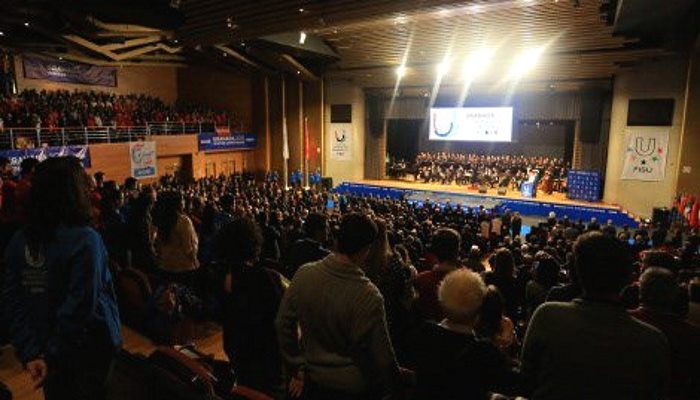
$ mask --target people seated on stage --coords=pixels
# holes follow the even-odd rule
[[[489,188],[509,188],[513,190],[520,190],[522,183],[527,181],[533,183],[542,180],[546,185],[543,190],[548,193],[555,191],[562,191],[565,186],[565,180],[569,166],[562,158],[544,157],[532,157],[508,155],[465,154],[459,153],[424,153],[417,156],[412,166],[406,164],[404,160],[397,160],[387,166],[388,176],[399,179],[408,175],[413,174],[416,181],[431,183],[485,186]]]

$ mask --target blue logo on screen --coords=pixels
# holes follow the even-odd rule
[[[436,136],[441,137],[446,137],[450,135],[452,131],[454,126],[454,122],[450,122],[449,127],[449,129],[443,132],[440,132],[437,126],[437,112],[436,114],[434,111],[432,121],[433,119],[433,131]]]

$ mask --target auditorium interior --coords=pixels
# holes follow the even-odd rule
[[[689,0],[1,0],[0,5],[0,247],[5,255],[0,265],[0,400],[75,399],[407,399],[700,398],[700,93],[700,1]],[[634,335],[643,344],[669,340],[671,366],[662,389],[653,384],[657,371],[630,369],[617,387],[590,369],[593,362],[605,364],[598,373],[647,362],[645,357],[616,359],[615,341],[593,331],[571,358],[607,347],[607,355],[564,366],[544,319],[587,332],[589,320],[553,319],[580,298],[625,306],[613,322],[596,309],[596,324]],[[500,299],[497,333],[489,337],[514,376],[478,378],[492,372],[491,352],[458,344],[457,331],[486,340],[487,306]],[[620,277],[585,264],[616,265],[627,261],[633,271],[617,294],[593,297],[589,273],[614,281]],[[653,314],[669,270],[673,280],[673,322]],[[431,357],[451,357],[445,365],[411,346],[426,321],[433,321]],[[377,292],[388,344],[381,348],[369,303]],[[556,382],[556,369],[607,383],[588,387]],[[304,303],[309,285],[328,308],[354,297],[354,306],[322,311]],[[372,287],[362,297],[330,280],[335,275]],[[93,250],[86,272],[61,253]],[[446,259],[453,233],[458,243],[454,263],[473,275],[458,274]],[[664,355],[629,345],[627,353],[644,353],[660,370]],[[351,268],[361,276],[347,278],[348,271],[314,275],[314,268]],[[111,345],[117,348],[107,361],[85,355]],[[87,174],[68,176],[69,162],[75,160]],[[550,298],[573,300],[565,306],[546,308]],[[72,185],[89,187],[85,203]],[[481,373],[463,360],[489,364]],[[503,264],[513,264],[508,279],[499,275]],[[362,315],[367,321],[333,322]],[[84,205],[89,216],[83,225],[79,209]],[[70,353],[85,366],[70,366]],[[94,338],[109,333],[113,344]],[[564,288],[577,294],[559,298]],[[382,357],[392,357],[393,373]]]

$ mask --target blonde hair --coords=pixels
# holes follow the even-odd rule
[[[448,274],[442,281],[438,289],[438,299],[448,320],[463,323],[470,323],[474,321],[478,315],[485,296],[487,292],[487,288],[480,275],[472,271],[462,268],[460,268]]]

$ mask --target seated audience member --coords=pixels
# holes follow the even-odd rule
[[[441,282],[438,291],[439,302],[444,311],[445,318],[440,323],[426,322],[417,336],[412,347],[412,354],[417,383],[415,397],[421,399],[455,400],[460,399],[489,399],[489,391],[511,394],[518,390],[518,375],[511,368],[511,363],[490,341],[477,338],[475,331],[481,306],[487,289],[481,278],[477,273],[464,269],[458,269],[447,274]]]
[[[676,301],[682,291],[676,281],[675,275],[666,269],[652,267],[645,270],[640,279],[640,308],[629,312],[632,316],[658,329],[665,334],[668,340],[671,352],[671,382],[669,386],[669,398],[677,399],[700,398],[700,369],[696,369],[697,363],[700,358],[700,328],[685,321],[675,310]]]
[[[157,229],[155,244],[155,250],[159,267],[165,271],[175,273],[189,272],[195,270],[200,266],[197,258],[198,250],[198,237],[192,222],[184,212],[184,206],[182,196],[177,192],[171,191],[160,194],[154,209],[154,218]]]
[[[128,258],[128,241],[127,227],[125,219],[121,212],[123,204],[123,194],[114,187],[102,189],[101,208],[99,230],[105,243],[110,258],[116,262],[121,266],[127,266]]]
[[[668,343],[662,332],[629,316],[620,301],[619,294],[631,277],[632,263],[621,243],[598,232],[591,232],[581,236],[574,245],[575,266],[583,291],[582,299],[577,299],[570,303],[545,303],[536,310],[529,324],[525,337],[521,356],[522,372],[532,387],[531,399],[659,399],[664,397],[670,372]]]
[[[498,249],[493,257],[493,270],[484,274],[484,280],[489,285],[493,285],[498,288],[505,300],[505,312],[508,317],[515,319],[520,313],[519,309],[522,304],[522,296],[519,292],[515,275],[515,268],[514,259],[511,251],[505,248]]]
[[[534,311],[540,304],[544,303],[550,290],[557,285],[559,277],[560,269],[558,262],[552,256],[547,256],[536,262],[534,270],[534,279],[527,283],[525,295],[525,303],[527,307],[528,315],[532,315]]]
[[[440,228],[432,235],[430,251],[437,259],[437,263],[432,270],[422,272],[415,278],[415,285],[418,297],[416,301],[416,309],[423,320],[441,321],[444,316],[444,312],[438,301],[437,291],[441,281],[448,273],[461,267],[459,260],[461,238],[458,232],[453,229],[447,228]]]
[[[310,263],[299,269],[284,296],[278,315],[276,324],[283,354],[293,371],[298,371],[305,376],[304,399],[377,399],[383,397],[385,390],[396,391],[398,386],[399,370],[387,329],[382,297],[379,291],[364,274],[362,268],[378,231],[376,225],[368,216],[357,213],[343,215],[337,235],[337,251],[319,261]]]
[[[478,246],[472,245],[467,259],[464,263],[465,267],[475,272],[480,273],[485,270],[481,257],[481,252]]]
[[[240,384],[254,388],[277,398],[284,398],[284,387],[281,355],[279,349],[274,322],[283,295],[285,282],[283,277],[275,271],[257,265],[263,240],[259,227],[251,219],[237,219],[223,227],[216,238],[216,252],[218,264],[227,270],[224,288],[226,300],[223,308],[224,348]]]
[[[548,302],[569,302],[581,296],[581,287],[578,279],[577,278],[576,269],[572,266],[568,270],[568,282],[561,285],[552,287],[547,295],[546,300]]]
[[[327,216],[319,213],[310,213],[304,222],[304,231],[305,237],[296,241],[290,250],[287,275],[290,279],[302,265],[323,259],[331,252],[323,246],[328,239],[329,228]]]
[[[97,400],[105,398],[104,385],[113,356],[122,343],[118,311],[105,247],[98,233],[90,227],[90,201],[88,193],[88,177],[78,159],[70,157],[48,158],[37,167],[27,208],[28,224],[14,236],[7,249],[5,257],[8,268],[4,284],[2,304],[9,318],[10,333],[17,356],[25,367],[35,388],[43,387],[46,400],[60,399]]]

